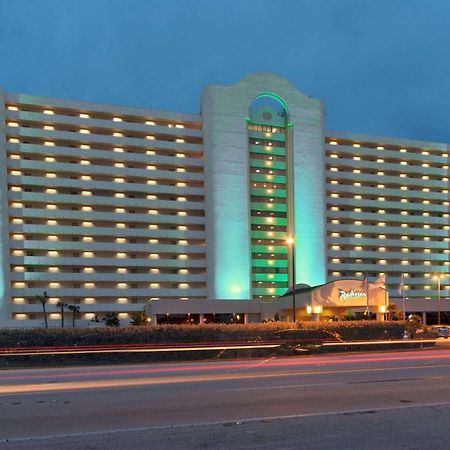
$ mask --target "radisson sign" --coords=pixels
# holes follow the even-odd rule
[[[338,289],[339,295],[339,299],[342,300],[346,300],[354,298],[362,298],[367,297],[367,295],[364,291],[356,290],[352,290],[354,289],[348,290]]]

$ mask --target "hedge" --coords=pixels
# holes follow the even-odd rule
[[[103,345],[150,344],[236,342],[255,342],[279,340],[291,340],[308,342],[352,340],[385,339],[397,339],[403,337],[404,325],[400,322],[380,322],[354,321],[350,322],[300,322],[296,324],[281,322],[246,324],[163,325],[149,327],[145,326],[86,328],[0,329],[0,348],[35,347],[70,346]]]

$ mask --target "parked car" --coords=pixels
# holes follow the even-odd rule
[[[438,333],[438,337],[442,337],[446,339],[449,337],[450,333],[449,327],[448,326],[436,325],[431,327],[433,331],[437,332]]]

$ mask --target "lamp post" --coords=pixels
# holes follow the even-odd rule
[[[437,280],[438,294],[438,325],[441,325],[441,291],[441,279],[444,278],[444,274],[435,274],[433,277],[434,280]]]
[[[296,320],[296,296],[295,289],[296,285],[295,268],[295,259],[296,261],[295,252],[295,238],[293,237],[289,237],[285,240],[287,244],[291,250],[292,254],[292,315],[293,321],[295,324]]]

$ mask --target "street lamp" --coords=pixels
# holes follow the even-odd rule
[[[442,279],[446,276],[443,274],[435,274],[432,279],[437,281],[438,293],[438,325],[441,325],[441,297],[440,293],[441,289],[441,279]]]
[[[295,268],[295,259],[296,261],[295,252],[295,238],[290,236],[286,240],[287,245],[290,247],[292,256],[292,315],[293,321],[295,324],[296,320],[296,296],[295,289],[296,285]]]

